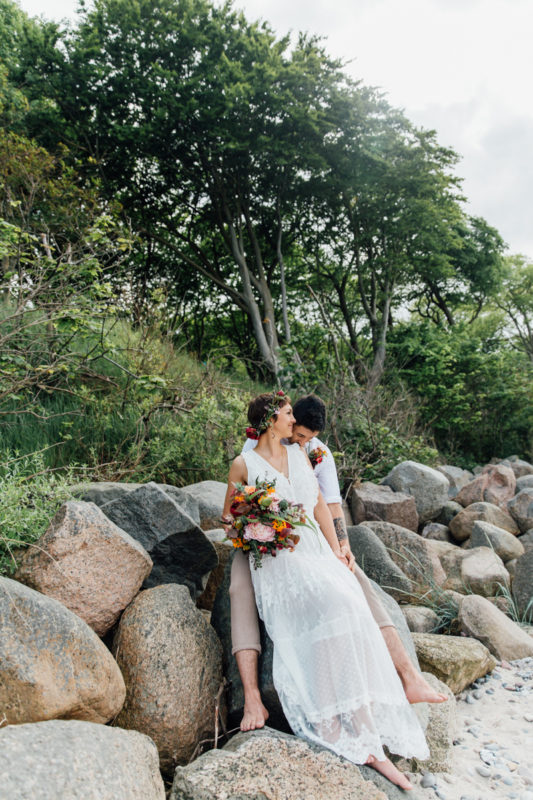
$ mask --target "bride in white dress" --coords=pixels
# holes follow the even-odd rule
[[[316,526],[298,528],[300,540],[294,551],[280,550],[276,557],[264,556],[261,568],[251,570],[258,611],[274,644],[273,680],[288,722],[296,735],[327,747],[357,764],[368,763],[404,789],[413,788],[408,780],[385,756],[383,744],[392,752],[408,757],[428,758],[429,753],[423,732],[413,709],[409,703],[382,636],[368,606],[362,590],[343,560],[328,509],[319,491],[312,467],[305,452],[297,445],[284,445],[281,440],[290,435],[294,419],[288,398],[262,395],[250,404],[249,417],[256,420],[260,435],[257,447],[236,458],[231,467],[225,513],[229,507],[231,492],[237,482],[254,484],[257,479],[275,480],[277,495],[303,505],[307,516]]]

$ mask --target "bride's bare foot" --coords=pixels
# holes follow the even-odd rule
[[[401,788],[407,790],[413,789],[413,786],[404,774],[397,769],[389,759],[379,760],[373,756],[370,756],[366,763],[380,773],[390,781]]]
[[[411,704],[423,702],[434,703],[440,703],[448,700],[447,695],[436,691],[430,685],[418,671],[414,670],[407,676],[402,676],[402,681],[407,699]]]
[[[259,693],[246,697],[243,716],[240,725],[241,731],[249,731],[264,727],[266,720],[268,719],[269,713],[261,701]]]

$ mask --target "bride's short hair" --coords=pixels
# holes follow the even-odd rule
[[[267,417],[277,408],[281,408],[285,405],[290,402],[290,398],[286,394],[281,395],[274,392],[269,393],[264,393],[257,396],[250,401],[247,414],[249,423],[259,432],[265,427],[265,422],[268,423]]]

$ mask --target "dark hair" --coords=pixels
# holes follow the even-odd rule
[[[311,431],[316,431],[320,432],[324,430],[326,425],[326,407],[323,401],[316,395],[312,394],[299,398],[294,405],[293,412],[297,425],[301,425],[307,428]]]
[[[281,408],[291,401],[287,395],[280,396],[275,393],[263,393],[252,399],[249,404],[247,414],[250,424],[260,433],[265,430],[273,411],[277,408]]]

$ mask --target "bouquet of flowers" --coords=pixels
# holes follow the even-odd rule
[[[309,452],[308,456],[311,463],[313,470],[327,455],[327,451],[318,447]]]
[[[278,550],[285,549],[293,550],[300,538],[294,531],[295,527],[308,524],[302,505],[280,498],[275,492],[275,482],[257,480],[255,486],[236,483],[230,510],[233,520],[226,536],[232,541],[233,546],[253,555],[255,569],[261,566],[262,556],[268,554],[276,556]]]

